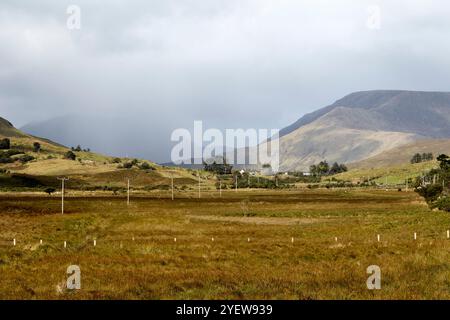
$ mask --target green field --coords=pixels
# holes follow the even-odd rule
[[[177,192],[175,200],[170,201],[170,194],[158,192],[132,196],[130,207],[123,196],[113,197],[109,194],[87,197],[75,192],[68,194],[65,215],[60,215],[60,200],[58,196],[48,196],[5,193],[0,196],[0,299],[268,299],[450,299],[450,242],[445,235],[450,226],[450,215],[429,210],[416,193],[372,190],[317,190],[288,191],[224,191],[222,198],[216,191],[204,192],[199,200],[195,192]],[[75,264],[81,267],[81,290],[65,290],[66,268]],[[379,265],[382,273],[382,290],[368,290],[366,268],[371,265]],[[379,233],[382,241],[376,241]],[[417,241],[412,237],[417,232]]]

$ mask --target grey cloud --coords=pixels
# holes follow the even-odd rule
[[[166,135],[174,127],[191,125],[194,119],[204,120],[209,126],[224,128],[246,127],[275,128],[290,124],[303,114],[328,104],[352,91],[372,89],[448,90],[450,71],[448,39],[450,35],[449,21],[450,5],[444,1],[377,1],[381,8],[382,18],[381,30],[373,31],[366,28],[367,8],[372,1],[221,0],[156,1],[59,1],[44,0],[37,1],[2,1],[0,5],[0,114],[19,125],[70,114],[119,117],[125,113],[129,119],[137,119],[146,135],[143,119],[153,128],[152,135],[162,132]],[[69,4],[80,5],[82,12],[82,30],[70,31],[66,28],[66,9]]]

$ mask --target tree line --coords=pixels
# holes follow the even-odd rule
[[[434,160],[434,157],[432,153],[425,153],[419,154],[421,153],[417,153],[410,159],[411,164],[413,164],[430,161]]]
[[[348,169],[345,164],[340,164],[336,162],[335,162],[330,166],[326,160],[325,161],[321,161],[319,164],[315,164],[310,166],[310,174],[314,176],[325,176],[332,175],[348,171]]]

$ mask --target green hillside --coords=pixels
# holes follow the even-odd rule
[[[159,189],[169,189],[173,177],[175,187],[189,189],[198,183],[197,173],[189,170],[161,166],[146,160],[137,159],[117,158],[79,149],[71,149],[49,140],[29,135],[18,130],[7,120],[0,118],[0,140],[7,138],[10,142],[10,149],[0,151],[0,191],[37,190],[42,191],[49,187],[58,188],[60,184],[56,177],[65,176],[70,178],[67,184],[68,188],[83,190],[102,190],[115,193],[122,191],[127,187],[128,179],[130,179],[134,189],[150,190]],[[213,181],[207,179],[208,175],[203,172],[202,184],[206,187],[213,187]],[[68,152],[73,152],[76,160],[70,160],[65,157]],[[38,151],[34,146],[37,142],[40,147]]]

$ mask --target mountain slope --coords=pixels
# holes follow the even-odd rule
[[[324,108],[305,116],[292,125],[282,130],[280,141],[280,158],[282,170],[307,170],[311,164],[324,160],[349,163],[363,160],[374,156],[388,150],[423,139],[438,138],[450,138],[450,93],[437,92],[390,91],[375,91],[357,92],[347,96]]]
[[[14,127],[9,121],[1,117],[0,118],[0,136],[5,137],[11,138],[12,137],[22,137],[27,136],[21,132]]]
[[[66,186],[70,189],[97,190],[113,190],[126,188],[128,179],[130,179],[134,189],[148,190],[159,189],[168,189],[173,178],[175,186],[180,186],[189,189],[191,184],[197,186],[197,177],[191,172],[184,169],[163,167],[146,160],[133,160],[126,158],[121,159],[85,151],[75,151],[76,161],[65,159],[64,154],[70,149],[52,141],[27,134],[17,129],[7,120],[0,118],[0,139],[7,138],[11,141],[11,150],[0,150],[0,155],[13,151],[12,161],[0,162],[0,191],[21,190],[43,190],[47,187],[59,188],[61,182],[56,178],[62,176],[71,177]],[[214,184],[207,173],[201,173],[204,178],[204,186],[210,187]],[[37,141],[41,146],[40,152],[35,152],[33,145]],[[22,156],[32,156],[26,161],[19,161]],[[125,163],[135,163],[128,169],[124,169]],[[144,162],[148,166],[143,166]]]
[[[373,157],[357,162],[348,164],[350,169],[368,169],[385,167],[401,165],[409,163],[414,154],[418,153],[422,154],[431,152],[436,157],[441,154],[450,154],[450,139],[438,139],[434,140],[421,140],[395,148],[386,151]]]

